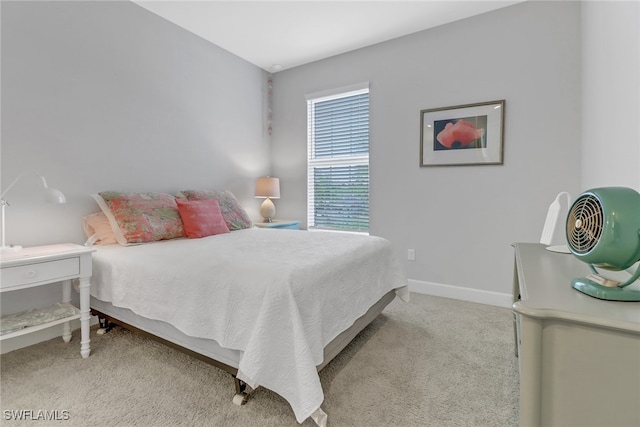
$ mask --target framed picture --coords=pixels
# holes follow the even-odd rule
[[[443,166],[466,165],[503,164],[503,137],[505,100],[487,102],[432,109],[420,110],[420,166]]]

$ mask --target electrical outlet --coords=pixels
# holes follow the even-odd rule
[[[407,254],[407,259],[411,261],[414,261],[415,259],[415,250],[413,249],[408,249]]]

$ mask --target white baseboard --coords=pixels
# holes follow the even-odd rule
[[[3,340],[0,346],[0,354],[4,354],[15,350],[53,339],[58,338],[62,341],[62,325],[55,325],[55,326],[31,333],[5,340]],[[80,320],[73,320],[70,325],[72,332],[80,328]],[[67,344],[73,346],[77,346],[78,350],[78,354],[80,357],[80,343],[79,339],[73,339]],[[92,316],[91,321],[91,326],[98,324],[98,320],[97,316]]]
[[[513,301],[513,296],[508,294],[449,285],[434,283],[410,279],[408,280],[410,292],[418,293],[472,302],[508,308],[512,307]]]

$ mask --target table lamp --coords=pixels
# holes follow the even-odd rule
[[[279,179],[277,178],[267,176],[258,178],[256,182],[255,195],[256,198],[265,198],[265,199],[261,206],[260,211],[261,216],[264,218],[264,222],[270,223],[275,215],[276,209],[271,199],[280,198],[280,192]]]
[[[16,245],[11,245],[7,246],[5,242],[5,207],[9,205],[5,198],[5,196],[13,186],[25,176],[29,174],[33,174],[39,177],[43,188],[45,191],[45,200],[50,203],[59,204],[65,203],[66,201],[64,194],[59,190],[48,186],[45,177],[40,175],[33,171],[28,171],[21,174],[0,194],[1,216],[2,246],[0,247],[0,251],[4,252],[13,251],[18,251],[23,247]]]

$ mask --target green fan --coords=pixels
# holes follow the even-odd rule
[[[593,273],[586,277],[573,279],[572,284],[574,288],[586,294],[599,299],[615,301],[640,301],[640,291],[628,287],[640,278],[640,265],[633,271],[628,270],[640,259],[640,194],[633,189],[622,187],[604,187],[586,191],[575,200],[569,211],[566,228],[567,246],[576,257],[589,265]],[[622,282],[603,277],[595,267],[614,271],[627,270],[631,276]]]

